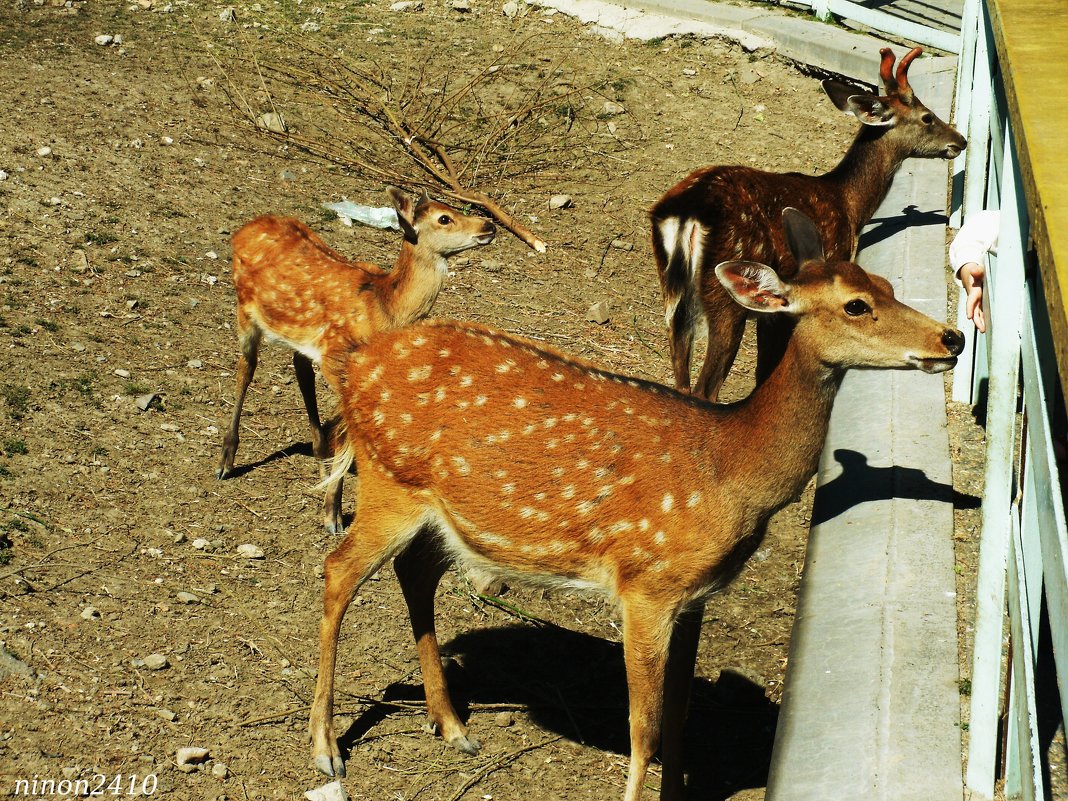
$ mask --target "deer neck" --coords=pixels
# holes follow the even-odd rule
[[[396,325],[403,325],[414,321],[428,314],[442,286],[447,270],[447,260],[439,254],[422,252],[406,240],[402,245],[400,253],[388,278],[388,290],[385,294],[386,309]]]
[[[896,144],[892,129],[862,125],[851,146],[837,166],[822,178],[834,187],[841,198],[855,234],[868,222],[887,195],[897,170],[908,155],[905,150]]]
[[[777,368],[750,396],[733,407],[729,414],[728,441],[744,444],[733,452],[735,475],[777,477],[775,481],[752,481],[746,483],[746,493],[758,488],[764,495],[756,494],[750,498],[752,510],[759,516],[770,514],[797,498],[817,468],[828,430],[832,406],[845,371],[833,369],[804,354],[794,334]]]

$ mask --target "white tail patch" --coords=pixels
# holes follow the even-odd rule
[[[666,263],[671,264],[677,255],[685,263],[687,268],[686,279],[691,286],[695,284],[704,249],[704,244],[707,231],[697,219],[689,218],[684,221],[677,217],[669,217],[658,222],[666,257]],[[678,306],[685,294],[668,292],[665,296],[665,323],[670,327]],[[696,296],[697,292],[691,292],[690,295]]]

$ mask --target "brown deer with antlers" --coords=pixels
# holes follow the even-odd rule
[[[750,311],[788,315],[797,322],[782,359],[769,379],[743,402],[723,407],[647,381],[615,375],[537,344],[472,324],[431,322],[376,336],[364,346],[334,359],[349,439],[333,473],[358,465],[357,518],[347,537],[326,559],[320,666],[310,721],[314,762],[327,775],[345,775],[332,721],[335,662],[342,618],[357,589],[391,557],[408,607],[417,646],[430,719],[450,744],[473,755],[478,749],[450,702],[435,634],[433,594],[451,559],[496,571],[513,581],[600,592],[621,606],[630,710],[630,764],[625,800],[638,801],[650,760],[660,745],[663,759],[662,799],[679,799],[683,796],[682,735],[705,597],[731,580],[760,543],[771,515],[796,498],[815,471],[839,383],[848,368],[904,368],[936,373],[951,368],[963,346],[963,334],[895,300],[890,283],[846,261],[825,261],[819,231],[805,216],[790,208],[784,213],[785,239],[798,266],[793,282],[782,281],[770,267],[749,261],[722,262],[714,272],[729,295]]]
[[[785,206],[797,208],[816,221],[829,259],[855,259],[858,235],[887,194],[897,169],[909,157],[953,159],[967,146],[964,138],[922,104],[908,83],[908,67],[923,50],[917,47],[902,58],[894,73],[894,54],[883,48],[880,73],[886,94],[878,97],[858,87],[827,79],[822,86],[837,108],[856,117],[862,124],[849,151],[831,172],[816,176],[793,173],[771,173],[743,166],[713,166],[697,170],[669,190],[651,209],[653,250],[664,299],[675,386],[686,391],[691,387],[690,361],[696,329],[707,322],[708,338],[705,360],[692,391],[699,396],[716,401],[741,343],[747,311],[734,302],[715,276],[715,265],[727,259],[750,259],[768,264],[786,279],[798,270],[777,219]],[[757,381],[765,378],[782,352],[789,325],[759,321]]]
[[[313,362],[320,362],[324,353],[367,341],[373,333],[406,325],[428,314],[442,286],[449,256],[493,241],[495,226],[483,217],[468,216],[424,196],[418,203],[396,188],[386,190],[396,210],[404,239],[391,271],[371,263],[350,261],[326,245],[317,234],[297,219],[263,215],[244,226],[233,235],[233,278],[237,295],[237,333],[241,351],[236,370],[236,399],[230,425],[225,435],[217,476],[221,479],[231,474],[239,441],[239,423],[245,397],[256,370],[259,348],[264,335],[293,348],[293,365],[310,424],[313,452],[322,461],[332,452],[327,429],[321,422],[317,406]],[[340,479],[329,488],[324,507],[325,527],[333,533],[342,529],[340,508],[341,488]],[[326,370],[327,383],[335,383]]]

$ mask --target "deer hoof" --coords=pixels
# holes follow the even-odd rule
[[[317,769],[322,773],[328,776],[334,776],[343,778],[346,774],[343,759],[339,756],[331,757],[327,755],[321,755],[315,758],[315,764]]]
[[[471,756],[477,756],[480,750],[481,746],[478,740],[470,736],[462,735],[450,740],[450,745],[462,752]]]

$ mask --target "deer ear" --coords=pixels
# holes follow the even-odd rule
[[[783,222],[787,243],[792,255],[799,266],[808,261],[824,261],[825,255],[821,235],[814,222],[808,216],[794,208],[788,207],[783,210]]]
[[[852,96],[869,94],[868,90],[855,85],[832,79],[825,79],[821,84],[825,92],[834,105],[841,111],[847,113],[852,113],[848,106],[847,100]]]
[[[746,261],[729,261],[720,263],[715,269],[717,278],[735,300],[746,309],[763,313],[788,310],[791,304],[789,286],[783,283],[774,270],[764,264]]]
[[[894,111],[884,98],[868,94],[856,94],[848,97],[845,102],[846,108],[842,110],[853,115],[864,125],[879,127],[887,127],[892,125],[894,121]]]
[[[391,186],[387,188],[387,193],[397,213],[400,227],[405,239],[415,245],[418,240],[418,234],[415,228],[414,217],[414,205],[410,197],[398,188]]]

